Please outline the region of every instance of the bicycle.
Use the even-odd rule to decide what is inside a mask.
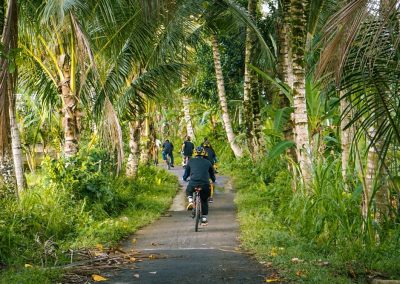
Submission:
[[[201,186],[199,186],[199,185],[195,187],[193,194],[193,202],[192,217],[194,218],[195,224],[195,232],[198,232],[198,227],[201,220],[202,214],[202,207],[200,193],[201,189],[202,191]]]

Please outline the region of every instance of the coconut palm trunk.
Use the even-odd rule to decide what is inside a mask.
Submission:
[[[68,55],[64,54],[59,57],[59,66],[62,71],[63,78],[62,79],[59,90],[60,90],[62,99],[63,107],[62,112],[63,116],[64,138],[64,156],[69,157],[75,156],[78,151],[78,109],[77,110],[78,101],[71,87],[70,60]]]
[[[311,155],[309,139],[308,121],[306,100],[305,81],[305,61],[304,57],[306,34],[305,7],[308,1],[296,0],[291,1],[290,13],[292,22],[292,47],[293,69],[293,92],[294,114],[294,126],[295,140],[297,148],[296,152],[298,161],[305,181],[307,184],[311,178]]]
[[[343,116],[342,117],[340,124],[341,130],[341,144],[342,152],[341,156],[342,164],[342,176],[344,181],[348,180],[347,179],[347,174],[350,158],[350,149],[353,135],[354,135],[352,126],[351,128],[345,129],[345,127],[349,124],[350,120],[350,118],[348,114],[347,115],[343,115],[346,111],[349,105],[347,100],[343,98],[340,101],[340,110]]]
[[[292,90],[294,80],[293,76],[292,55],[290,36],[290,0],[283,0],[279,2],[279,9],[281,16],[279,20],[277,29],[278,43],[279,44],[278,51],[278,56],[277,58],[278,62],[277,69],[279,78]],[[283,130],[285,139],[290,141],[294,141],[294,132],[293,134],[294,126],[293,115],[292,113],[289,120],[284,126],[284,130]],[[281,109],[291,107],[290,99],[282,92],[284,91],[279,90],[277,106]],[[287,152],[293,160],[297,160],[296,152],[291,147]]]
[[[185,95],[183,95],[182,98],[183,108],[184,118],[186,123],[187,135],[191,137],[193,140],[195,137],[194,130],[193,128],[191,116],[190,111],[190,102],[189,98]]]
[[[253,30],[249,26],[246,29],[245,58],[244,77],[243,107],[244,121],[246,132],[247,145],[251,154],[254,158],[255,154],[257,151],[255,143],[254,135],[253,114],[253,102],[252,100],[254,91],[254,86],[255,76],[254,71],[251,70],[250,66],[253,62],[255,46],[256,37]],[[250,16],[253,20],[255,19],[257,0],[248,0],[248,12]]]
[[[10,108],[13,108],[12,111],[14,113],[14,105],[9,99],[13,100],[16,86],[16,72],[12,72],[12,69],[16,70],[15,61],[12,56],[4,57],[6,56],[0,58],[0,139],[0,172],[4,185],[11,189],[15,189],[15,184],[13,160],[11,145]],[[2,32],[1,42],[3,46],[3,53],[6,55],[14,49],[17,48],[18,36],[18,27],[17,23],[18,19],[17,4],[17,0],[10,0],[8,4],[7,12]],[[18,190],[15,191],[18,198]]]
[[[133,121],[129,122],[129,132],[130,130],[129,139],[129,154],[127,163],[126,168],[126,176],[131,178],[135,178],[137,176],[140,156],[140,135],[142,123],[142,121],[138,120],[137,121]]]
[[[253,131],[253,145],[254,153],[253,157],[256,158],[260,156],[265,149],[265,143],[262,130],[261,109],[261,104],[260,100],[261,96],[262,86],[261,82],[257,80],[255,80],[256,83],[255,88],[252,92],[252,97]]]
[[[217,84],[218,92],[222,113],[222,117],[228,141],[233,152],[236,158],[239,158],[243,156],[243,151],[235,141],[235,135],[233,131],[232,125],[229,114],[228,109],[227,103],[224,83],[224,79],[222,71],[221,61],[218,46],[217,36],[213,35],[211,37],[213,56],[215,68]]]
[[[17,188],[19,193],[26,188],[26,182],[24,174],[23,165],[23,158],[22,147],[16,118],[15,109],[15,94],[10,99],[9,111],[10,119],[11,140],[12,144],[12,149],[14,165]],[[9,94],[13,94],[13,91],[10,87]]]

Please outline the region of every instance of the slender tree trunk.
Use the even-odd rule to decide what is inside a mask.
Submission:
[[[211,36],[213,55],[216,75],[218,91],[219,98],[222,112],[222,116],[224,124],[224,126],[230,146],[236,158],[239,158],[243,156],[243,151],[235,141],[235,134],[234,134],[231,122],[229,115],[226,97],[225,91],[224,80],[219,52],[217,39],[215,35]]]
[[[19,193],[23,191],[26,187],[26,182],[24,174],[23,165],[23,157],[22,148],[15,112],[15,93],[9,98],[10,100],[9,112],[10,118],[10,123],[11,135],[12,149],[14,165],[16,181],[17,185],[17,189]],[[9,89],[10,95],[13,93],[13,89]]]
[[[136,121],[131,121],[129,124],[130,135],[129,136],[129,154],[127,163],[126,168],[126,176],[131,178],[135,178],[137,175],[139,163],[140,153],[140,136],[142,121],[138,120]]]
[[[341,154],[342,162],[342,173],[343,181],[347,181],[347,174],[350,158],[350,149],[352,141],[353,133],[353,128],[351,127],[347,129],[344,128],[349,124],[350,120],[350,119],[349,115],[344,115],[340,123],[341,133],[341,140],[342,156]],[[342,116],[345,112],[349,105],[347,100],[345,99],[341,99],[340,102],[340,109]],[[342,95],[339,96],[342,97]]]
[[[193,128],[191,116],[190,111],[190,102],[189,98],[185,95],[182,96],[183,108],[184,118],[186,123],[187,135],[191,137],[193,141],[195,138],[194,130]]]
[[[10,59],[14,65],[15,63],[14,58],[1,57],[0,60],[0,174],[3,180],[5,187],[9,189],[15,189],[15,180],[11,145],[10,141],[11,137],[10,118],[9,113],[10,109],[13,105],[10,100],[14,94],[16,79],[16,75],[10,72]],[[13,49],[17,48],[18,38],[18,21],[17,0],[10,0],[8,4],[7,15],[3,26],[1,42],[3,46],[3,52],[6,56]],[[18,199],[18,190],[15,190],[17,197]]]
[[[148,114],[149,116],[148,112],[142,124],[141,131],[141,156],[140,158],[142,162],[142,164],[146,164],[147,165],[149,161],[149,157],[150,139],[150,126]]]
[[[262,85],[261,81],[255,80],[255,82],[257,82],[256,88],[252,91],[253,94],[252,99],[253,121],[253,144],[254,154],[255,152],[254,158],[260,157],[258,156],[263,153],[265,149],[265,143],[262,130],[261,109],[261,104],[260,102],[262,90]]]
[[[293,73],[294,77],[293,88],[294,113],[295,133],[295,140],[297,147],[297,157],[306,185],[311,179],[311,155],[309,139],[308,122],[305,85],[305,63],[304,56],[306,34],[305,5],[308,4],[301,0],[293,0],[291,4],[290,13],[292,17],[292,40],[293,62]]]
[[[77,108],[78,100],[71,89],[70,62],[68,55],[64,54],[59,57],[59,65],[61,69],[63,74],[63,78],[60,85],[60,89],[63,105],[63,111],[62,109],[63,116],[64,138],[65,139],[64,146],[64,153],[66,157],[70,157],[75,156],[78,151],[78,125],[77,118],[79,113]]]
[[[251,70],[250,66],[253,62],[256,39],[254,32],[249,26],[246,29],[245,58],[244,77],[243,109],[246,137],[248,147],[251,154],[253,158],[257,150],[254,141],[253,109],[253,104],[252,100],[253,96],[254,88],[255,75],[253,70]],[[257,0],[248,0],[248,12],[253,21],[254,20],[256,11]]]
[[[278,54],[278,66],[277,66],[279,78],[285,83],[286,83],[291,90],[293,90],[293,84],[294,80],[293,75],[292,52],[291,46],[290,13],[290,0],[282,0],[279,7],[281,15],[280,19],[278,23],[278,41],[279,45]],[[284,134],[285,140],[294,141],[294,117],[292,113],[288,122],[284,126]],[[279,108],[287,108],[292,106],[289,99],[280,89],[279,91],[278,100],[277,104]],[[297,157],[296,152],[293,147],[288,150],[288,154],[293,160],[297,161]]]

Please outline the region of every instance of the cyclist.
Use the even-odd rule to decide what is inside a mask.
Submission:
[[[174,167],[174,161],[173,152],[173,148],[174,148],[172,143],[167,139],[166,139],[162,146],[163,152],[162,150],[163,161],[164,159],[167,163],[167,155],[171,156],[170,157],[171,168],[172,167]]]
[[[209,141],[205,141],[204,143],[203,141],[203,146],[206,153],[206,159],[208,159],[212,165],[214,170],[214,173],[217,173],[216,166],[216,164],[217,160],[216,155]],[[212,184],[210,185],[211,191],[209,201],[211,203],[213,203],[213,198],[214,188]]]
[[[181,148],[181,152],[183,156],[183,167],[185,168],[186,165],[188,161],[192,156],[193,155],[194,145],[190,140],[191,140],[190,136],[186,136],[186,140],[183,143]]]
[[[201,221],[203,225],[207,225],[208,205],[207,199],[210,195],[210,178],[214,183],[216,179],[213,168],[211,164],[205,157],[206,153],[203,147],[200,146],[196,148],[194,153],[196,157],[190,160],[187,165],[183,176],[183,180],[186,181],[189,176],[190,178],[189,184],[186,189],[186,193],[189,203],[187,209],[190,210],[193,208],[193,191],[196,186],[200,186],[202,190],[200,191],[200,195],[202,203],[202,217]]]

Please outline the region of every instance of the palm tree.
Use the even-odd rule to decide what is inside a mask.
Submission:
[[[1,41],[3,48],[4,55],[0,59],[0,64],[1,68],[0,75],[0,114],[1,118],[0,129],[0,171],[6,185],[11,185],[15,184],[13,171],[15,170],[18,189],[16,192],[18,198],[18,191],[23,190],[25,186],[25,182],[23,173],[21,147],[18,130],[15,117],[15,102],[16,82],[17,76],[15,59],[18,42],[18,8],[16,0],[10,0],[8,6],[5,23],[4,23]],[[13,157],[11,156],[10,137],[12,140],[12,149]]]
[[[291,36],[291,42],[293,74],[293,86],[294,126],[295,140],[297,147],[297,158],[304,177],[305,181],[309,182],[311,178],[311,152],[310,148],[306,99],[305,82],[305,58],[306,22],[305,8],[308,2],[309,1],[293,0],[290,7],[290,14],[292,23]]]
[[[216,77],[217,83],[218,93],[224,126],[229,143],[234,154],[236,158],[240,158],[243,156],[243,152],[239,145],[236,143],[231,121],[229,113],[228,108],[225,91],[224,79],[223,75],[222,70],[220,55],[217,38],[216,34],[211,36],[211,41],[214,61]]]
[[[322,54],[319,67],[320,73],[334,72],[336,84],[343,94],[341,100],[347,100],[350,105],[342,116],[349,115],[351,119],[346,127],[357,126],[355,141],[368,141],[367,165],[365,170],[364,195],[362,212],[366,221],[370,221],[371,212],[375,213],[374,218],[379,221],[383,220],[382,216],[386,215],[390,206],[388,194],[384,179],[380,178],[384,169],[388,178],[392,179],[399,171],[395,168],[390,170],[388,166],[390,159],[387,154],[392,150],[397,148],[400,142],[398,98],[397,78],[399,74],[399,57],[395,51],[398,50],[397,31],[399,23],[397,19],[399,1],[355,1],[346,5],[332,17],[331,21],[327,23],[325,30],[326,45]],[[351,27],[350,31],[337,27]]]

